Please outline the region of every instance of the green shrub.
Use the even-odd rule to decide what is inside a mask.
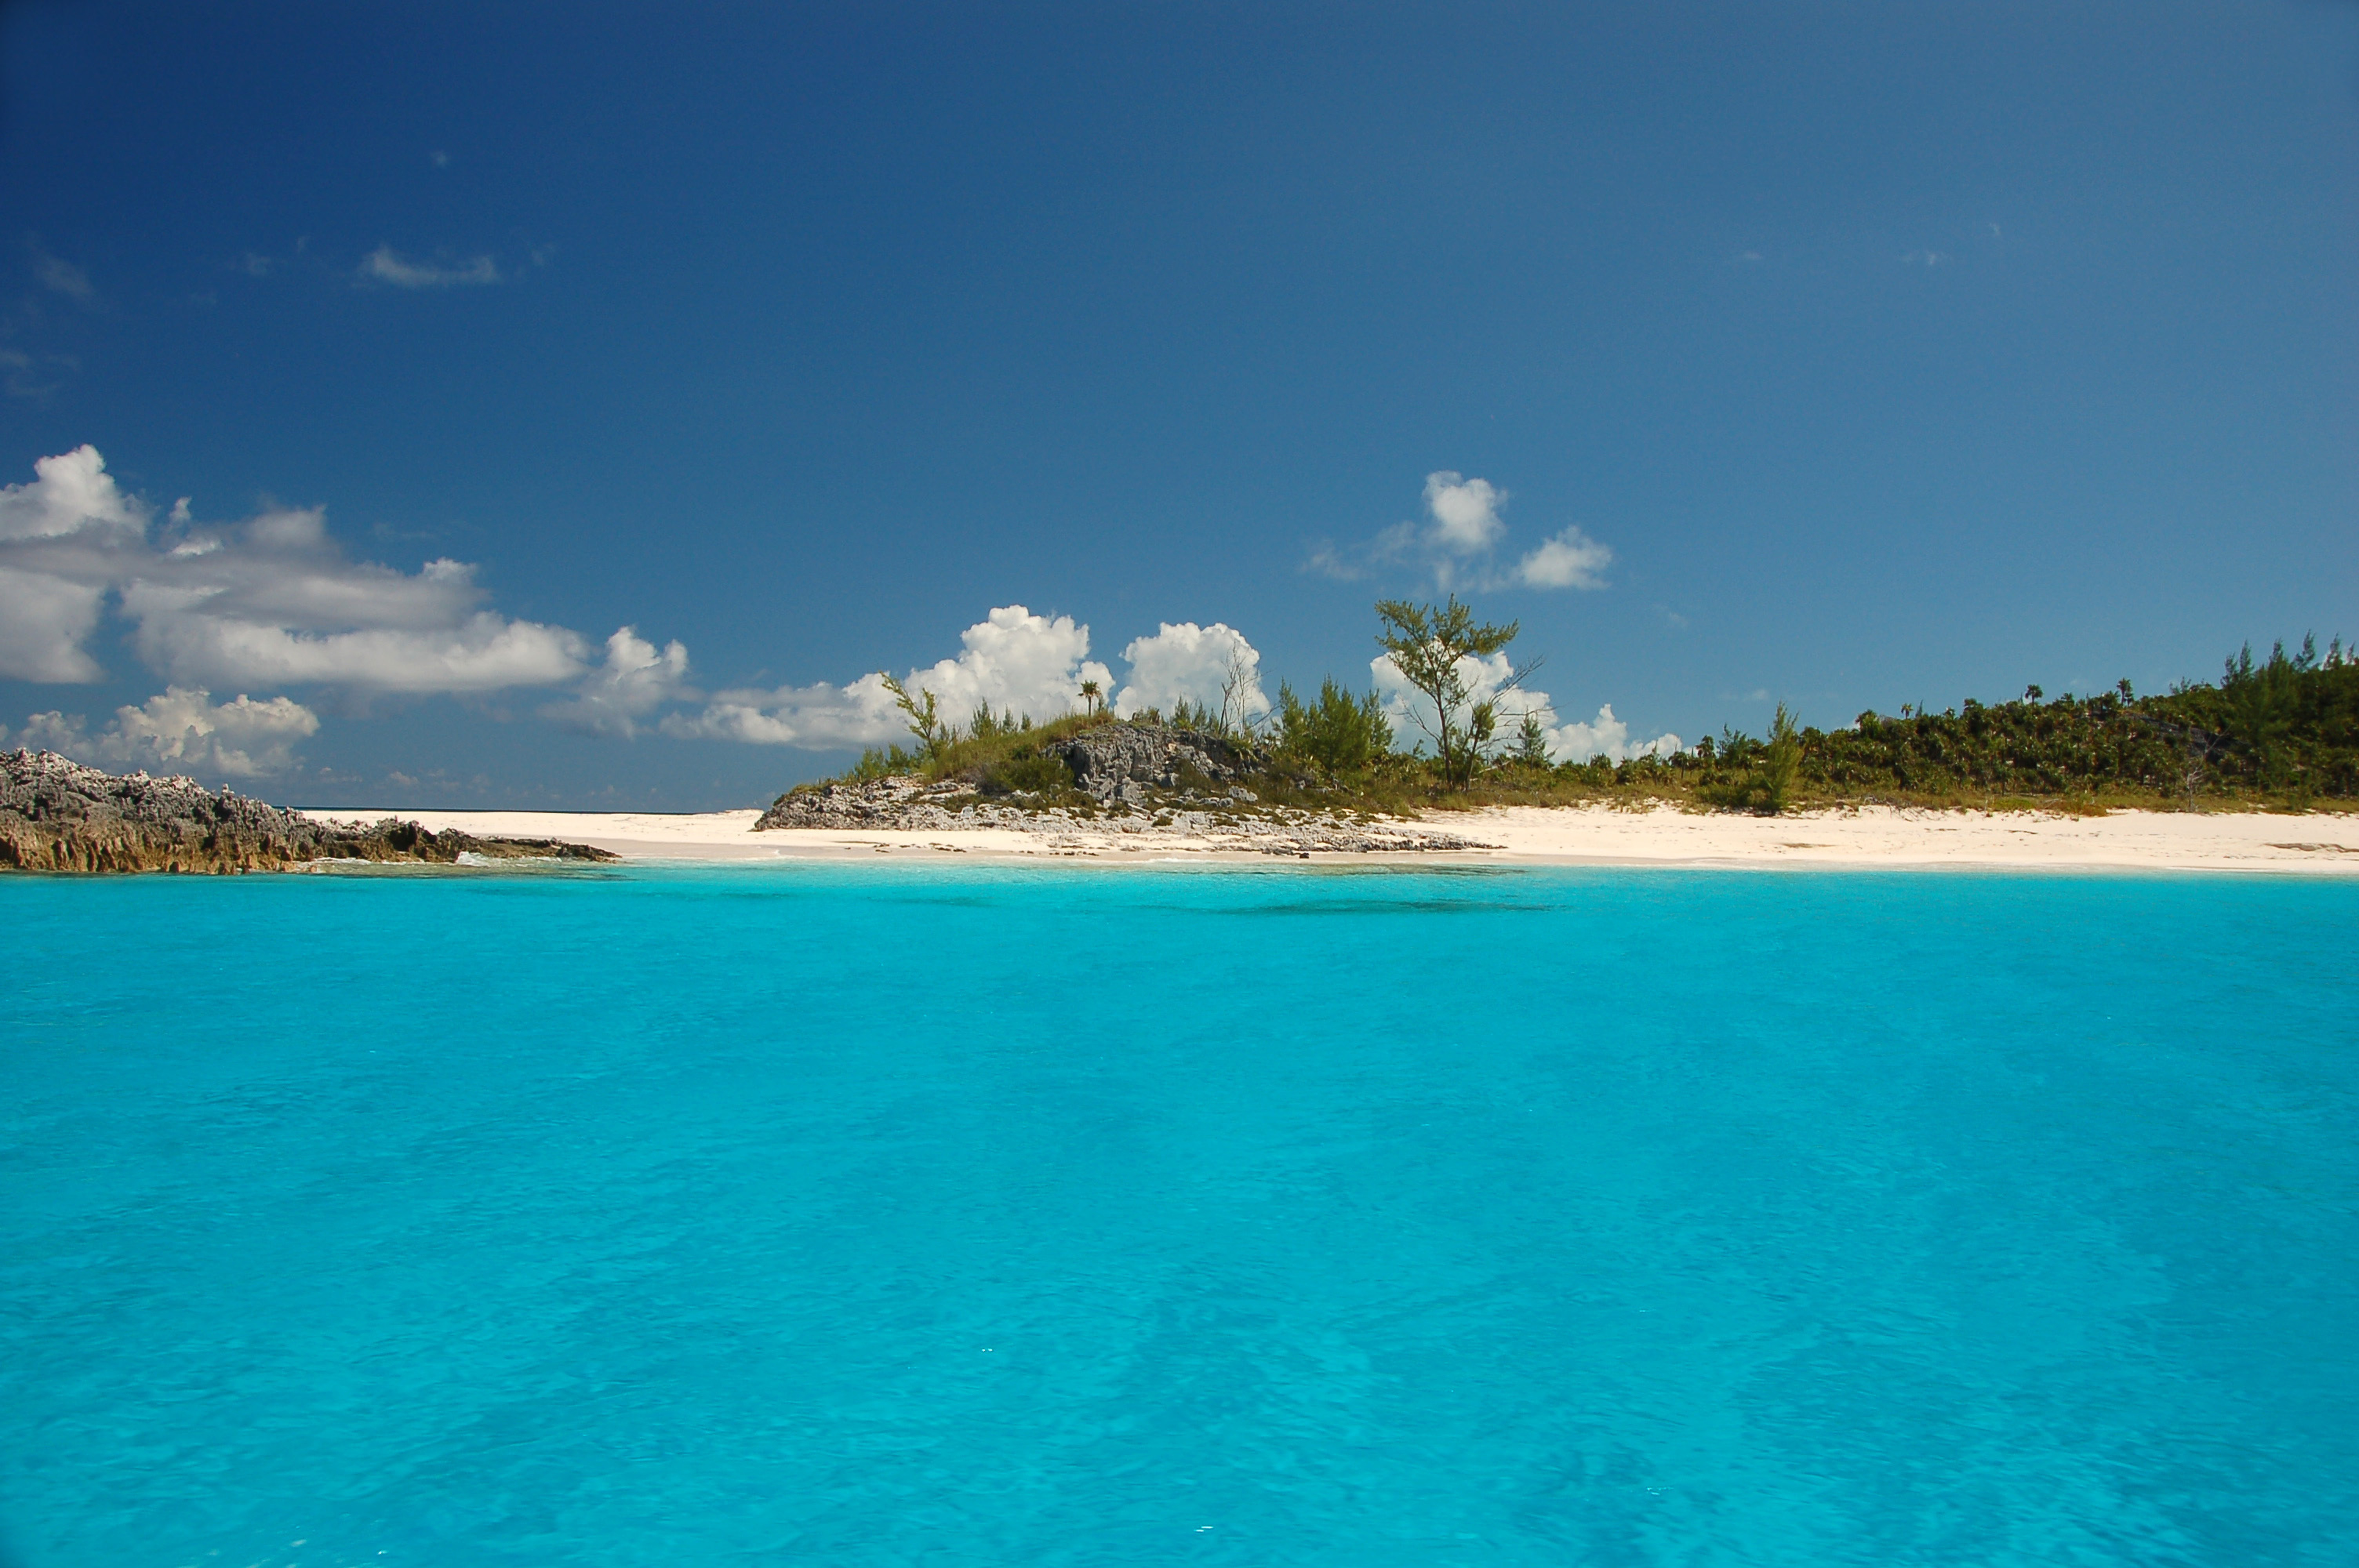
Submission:
[[[1078,780],[1063,759],[1027,751],[984,768],[977,784],[983,795],[1061,795],[1074,790]]]
[[[1211,777],[1190,763],[1182,762],[1176,768],[1173,775],[1178,789],[1186,795],[1209,796],[1220,793],[1220,787]]]
[[[921,759],[897,744],[886,749],[867,748],[850,773],[850,777],[860,782],[869,782],[886,777],[910,773],[916,771]]]
[[[1769,815],[1780,814],[1788,807],[1798,776],[1802,750],[1799,733],[1787,707],[1781,701],[1776,708],[1769,744],[1766,747],[1758,775],[1763,809]]]
[[[1358,773],[1391,748],[1393,731],[1375,692],[1354,698],[1331,677],[1323,681],[1317,704],[1305,704],[1287,685],[1280,684],[1278,741],[1280,750],[1317,767],[1330,778]]]
[[[1696,795],[1704,803],[1774,816],[1788,808],[1799,778],[1803,754],[1803,738],[1785,704],[1777,707],[1769,740],[1765,743],[1735,731],[1725,732],[1717,752],[1723,766],[1746,766],[1743,773],[1719,778],[1697,787]]]

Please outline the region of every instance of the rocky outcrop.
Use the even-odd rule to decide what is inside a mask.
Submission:
[[[1256,751],[1220,737],[1158,725],[1104,724],[1063,739],[1037,743],[1039,754],[1059,759],[1071,771],[1080,796],[990,799],[977,793],[977,781],[956,779],[929,784],[905,775],[800,786],[779,796],[756,824],[756,831],[805,829],[934,833],[984,829],[1014,830],[1043,838],[1050,848],[1082,849],[1179,848],[1246,850],[1276,856],[1472,849],[1488,846],[1412,824],[1378,820],[1346,812],[1265,804],[1242,782],[1263,770],[1267,761]]]
[[[1240,781],[1261,770],[1267,762],[1256,750],[1215,735],[1158,724],[1104,723],[1073,735],[1033,743],[1037,754],[1061,762],[1071,772],[1075,788],[1102,806],[1121,803],[1135,806],[1219,800],[1245,794]],[[977,788],[992,789],[987,773],[970,777],[927,784],[907,775],[800,786],[777,797],[755,828],[899,828],[945,826],[929,814],[953,800],[1011,822],[1040,815],[1037,806],[993,806],[972,799]]]
[[[487,860],[549,858],[579,860],[614,860],[608,851],[558,840],[480,838],[459,831],[432,832],[413,822],[389,818],[367,826],[324,821],[223,790],[211,791],[185,776],[112,775],[49,752],[0,753],[0,869],[59,871],[131,871],[229,872],[288,869],[324,860],[456,863],[462,855]]]
[[[1186,793],[1230,785],[1266,767],[1268,760],[1256,749],[1216,735],[1157,724],[1103,724],[1038,747],[1041,754],[1060,759],[1073,773],[1080,789],[1103,803],[1118,799],[1144,805],[1158,790]]]
[[[1192,804],[1168,798],[1152,806],[1136,808],[1119,798],[1111,806],[1023,804],[986,799],[961,782],[929,784],[897,777],[801,788],[781,796],[756,824],[756,830],[814,829],[929,833],[1002,829],[1039,837],[1049,849],[1083,850],[1172,849],[1240,850],[1289,858],[1314,854],[1463,850],[1491,847],[1420,826],[1298,807],[1266,806],[1236,797],[1201,797]]]
[[[956,797],[972,798],[972,787],[960,783],[927,785],[913,778],[899,775],[868,781],[827,783],[814,786],[799,786],[778,796],[755,825],[754,831],[798,828],[853,829],[897,829],[908,827],[930,806],[939,815],[941,802]]]

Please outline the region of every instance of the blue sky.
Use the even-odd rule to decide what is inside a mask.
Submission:
[[[1263,683],[1367,682],[1375,597],[1462,587],[1489,615],[1521,618],[1567,749],[1762,726],[1777,697],[1823,726],[1901,705],[2209,676],[2240,642],[2359,633],[2359,6],[2253,0],[2223,5],[183,7],[16,5],[1,14],[0,375],[0,725],[115,765],[171,766],[302,804],[728,806],[835,768],[878,722],[858,677],[933,670],[947,693],[1042,694],[1094,660],[1115,688],[1183,689],[1245,640]]]

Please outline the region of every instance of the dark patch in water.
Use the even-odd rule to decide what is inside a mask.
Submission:
[[[1204,911],[1212,914],[1239,916],[1358,914],[1446,914],[1492,913],[1545,913],[1556,909],[1556,905],[1483,900],[1383,900],[1353,899],[1279,903],[1241,908]]]

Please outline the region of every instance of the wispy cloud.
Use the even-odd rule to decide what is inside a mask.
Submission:
[[[1338,547],[1332,540],[1317,541],[1302,569],[1343,581],[1363,580],[1414,551],[1418,532],[1415,524],[1404,521],[1386,528],[1367,540]]]
[[[83,268],[49,252],[37,236],[27,236],[23,243],[28,270],[38,287],[16,293],[0,314],[0,384],[11,397],[43,403],[60,390],[68,376],[81,368],[77,355],[61,348],[70,348],[81,312],[60,306],[58,296],[90,312],[106,314],[109,306]]]
[[[83,304],[95,302],[96,291],[86,272],[82,268],[44,250],[37,244],[33,248],[35,276],[43,286]]]
[[[387,245],[381,245],[364,259],[358,272],[362,279],[409,289],[421,289],[495,285],[505,280],[495,258],[486,254],[455,265],[407,259]]]
[[[14,348],[0,348],[0,373],[5,373],[5,387],[10,396],[35,402],[46,401],[64,384],[60,373],[79,370],[79,361],[74,356],[51,353],[32,354]]]

